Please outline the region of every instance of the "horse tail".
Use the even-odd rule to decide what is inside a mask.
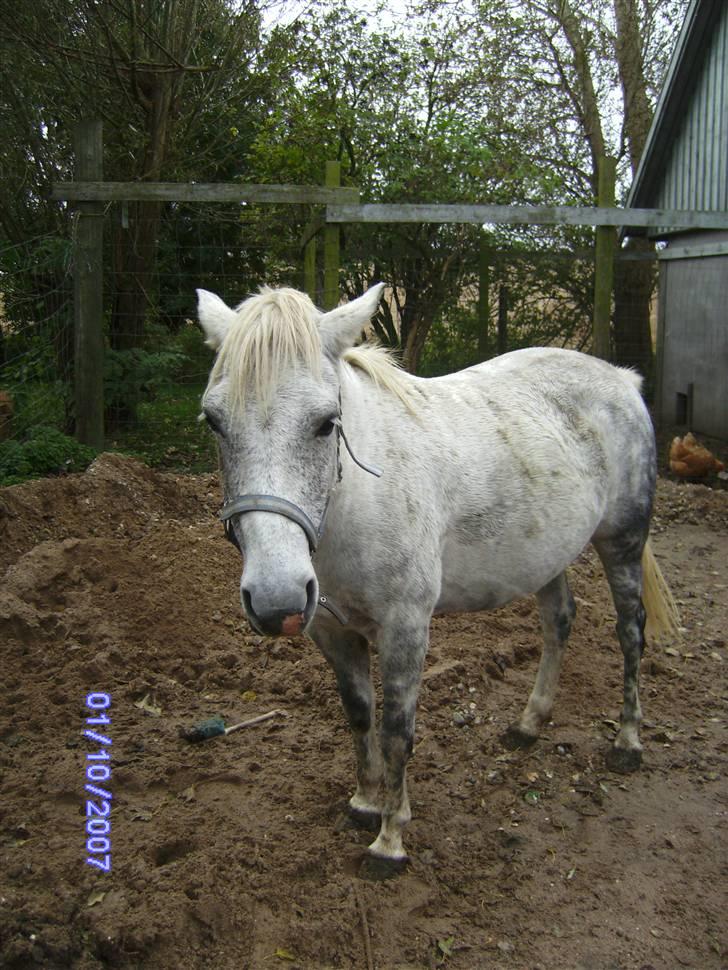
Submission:
[[[645,632],[648,639],[657,639],[664,637],[679,640],[681,621],[677,606],[670,590],[657,562],[648,538],[643,551],[642,558],[643,586],[642,599],[647,616]]]

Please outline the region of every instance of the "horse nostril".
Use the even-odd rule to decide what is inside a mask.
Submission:
[[[255,617],[255,612],[252,606],[252,601],[250,592],[243,587],[241,591],[242,595],[243,607],[246,614],[250,617]]]
[[[316,609],[318,596],[317,595],[317,585],[314,578],[307,583],[306,587],[307,603],[305,613],[306,617],[310,617]]]

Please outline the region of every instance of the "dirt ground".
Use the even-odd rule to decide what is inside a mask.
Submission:
[[[371,835],[348,826],[341,811],[353,787],[353,754],[332,677],[310,641],[253,636],[241,615],[237,593],[240,563],[215,519],[218,497],[216,478],[161,475],[130,459],[104,454],[82,475],[30,483],[0,491],[0,896],[0,967],[281,969],[286,968],[580,968],[590,970],[728,967],[728,794],[727,757],[728,491],[661,481],[652,543],[682,610],[683,641],[647,650],[643,661],[644,767],[630,777],[608,773],[603,762],[620,708],[621,662],[605,580],[591,552],[570,570],[579,609],[553,721],[533,750],[509,753],[498,738],[528,698],[539,651],[538,620],[532,599],[494,613],[437,618],[419,706],[416,747],[409,774],[414,817],[406,835],[412,862],[400,878],[377,884],[357,878],[358,864]],[[84,736],[89,691],[111,694],[110,725],[96,729],[111,738],[111,807],[112,868],[108,874],[86,864],[85,771],[99,744]],[[230,723],[281,707],[288,716],[195,746],[182,739],[178,729],[219,713]]]

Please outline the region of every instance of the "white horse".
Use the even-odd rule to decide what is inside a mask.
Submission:
[[[250,624],[263,634],[310,634],[332,666],[353,736],[357,765],[357,788],[349,804],[357,820],[380,827],[369,852],[387,874],[407,861],[401,833],[411,816],[404,771],[412,750],[417,698],[433,612],[489,610],[530,592],[537,595],[545,646],[532,692],[518,723],[508,730],[509,743],[531,744],[551,714],[562,655],[575,611],[564,570],[591,541],[602,560],[616,607],[618,636],[624,656],[624,700],[620,728],[607,760],[612,770],[635,770],[640,763],[638,679],[646,611],[669,628],[671,600],[646,544],[656,476],[654,435],[635,374],[573,351],[538,348],[517,351],[449,376],[423,380],[400,371],[380,348],[353,346],[376,311],[384,286],[379,284],[354,301],[322,315],[306,295],[290,289],[264,290],[232,310],[212,293],[199,290],[199,318],[209,344],[218,351],[203,401],[203,414],[218,439],[225,504],[221,515],[229,536],[243,552],[241,599]],[[383,697],[380,732],[376,731],[369,645],[378,651]]]

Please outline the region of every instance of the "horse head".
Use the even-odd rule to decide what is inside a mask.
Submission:
[[[329,500],[340,475],[341,411],[339,363],[375,313],[384,285],[379,284],[357,299],[326,313],[320,313],[306,295],[291,289],[265,289],[233,310],[214,294],[198,289],[198,314],[207,342],[218,353],[202,401],[202,415],[217,437],[225,505],[222,514],[228,536],[240,549],[244,561],[240,587],[243,608],[252,626],[260,633],[292,635],[303,632],[311,622],[319,601],[319,588],[312,557],[323,531]]]

